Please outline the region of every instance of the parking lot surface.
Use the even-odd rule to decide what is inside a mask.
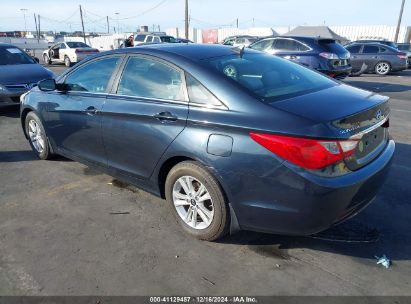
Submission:
[[[274,295],[411,295],[411,111],[411,70],[383,77],[368,75],[347,79],[346,83],[391,97],[391,134],[397,142],[396,154],[389,177],[376,200],[362,213],[328,234],[328,238],[341,237],[346,240],[354,236],[358,242],[340,242],[308,237],[292,237],[243,232],[228,237],[217,243],[202,242],[185,235],[178,227],[166,202],[143,191],[75,162],[62,158],[51,161],[43,161],[36,159],[23,135],[16,106],[0,107],[0,295]],[[393,264],[388,270],[376,264],[376,257],[385,255],[393,260]],[[52,66],[55,73],[62,73],[64,66]]]

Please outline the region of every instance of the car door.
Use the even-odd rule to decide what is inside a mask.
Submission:
[[[60,61],[64,61],[64,58],[66,54],[66,51],[67,47],[65,43],[64,42],[60,44],[59,55],[59,59]]]
[[[47,97],[48,102],[47,131],[54,146],[64,154],[69,154],[93,163],[106,166],[106,158],[103,146],[101,132],[101,117],[100,112],[105,101],[109,89],[112,83],[113,76],[122,59],[121,55],[112,55],[98,58],[82,65],[70,73],[63,79],[59,81],[66,89],[64,92],[54,91]]]
[[[363,61],[361,58],[360,53],[362,46],[363,45],[352,45],[345,48],[350,52],[351,55],[350,58],[351,65],[353,70],[360,70],[362,66],[363,62]]]
[[[149,56],[139,55],[130,55],[124,65],[123,71],[118,76],[113,89],[102,110],[102,133],[107,155],[109,168],[126,175],[144,179],[149,178],[161,156],[172,142],[185,127],[188,113],[188,99],[182,71],[166,62]]]
[[[362,54],[363,60],[370,70],[374,70],[376,64],[380,61],[379,48],[378,46],[372,45],[367,45],[369,44],[363,46]]]

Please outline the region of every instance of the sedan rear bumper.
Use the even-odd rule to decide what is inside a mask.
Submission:
[[[246,230],[292,235],[310,235],[324,230],[333,225],[341,222],[356,214],[372,202],[387,176],[392,160],[395,148],[395,142],[390,140],[381,155],[370,164],[354,172],[343,176],[331,178],[321,177],[305,171],[298,171],[285,167],[280,171],[276,170],[270,176],[262,177],[241,176],[242,184],[248,186],[241,190],[243,194],[239,196],[240,201],[236,201],[232,203],[240,228]]]

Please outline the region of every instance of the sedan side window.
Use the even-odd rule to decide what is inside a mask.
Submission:
[[[160,62],[151,59],[139,57],[131,57],[128,61],[125,67],[118,86],[117,94],[124,95],[148,98],[185,101],[184,87],[182,81],[182,77],[180,72],[169,66]]]
[[[203,85],[190,75],[187,74],[186,78],[189,97],[189,99],[190,103],[201,104],[201,105],[210,106],[222,106],[222,103],[203,86]]]
[[[349,46],[345,48],[351,53],[355,54],[360,52],[361,46],[362,45],[357,45],[353,46]]]
[[[66,49],[66,47],[65,43],[61,43],[60,48],[61,49]]]
[[[66,84],[68,91],[78,91],[89,92],[102,93],[107,92],[108,88],[108,84],[113,72],[118,64],[120,63],[120,59],[119,55],[114,57],[109,57],[97,60],[93,62],[80,67],[72,73],[66,78],[64,83]]]

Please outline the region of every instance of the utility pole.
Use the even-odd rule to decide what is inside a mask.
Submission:
[[[23,8],[19,10],[22,11],[24,16],[25,31],[25,38],[27,35],[27,29],[26,16],[25,14],[28,9]]]
[[[236,22],[236,27],[239,28],[239,19],[237,17]]]
[[[41,35],[40,20],[40,16],[38,13],[38,30],[39,38]]]
[[[120,31],[119,18],[119,13],[117,12],[115,12],[115,14],[117,17],[117,33],[121,32]]]
[[[404,8],[405,0],[402,0],[401,7],[399,15],[398,22],[396,30],[394,42],[396,43],[398,42],[398,38],[400,29],[401,22]]]
[[[80,13],[82,27],[83,35],[84,43],[86,43],[86,40],[84,26],[83,15],[81,5],[79,5]]]
[[[185,0],[185,38],[188,39],[189,39],[189,22],[188,18],[189,20],[188,11],[188,0]]]
[[[109,19],[108,15],[106,19],[107,21],[107,30],[109,34],[110,32]]]
[[[36,15],[34,12],[34,17],[36,29],[37,40],[39,44],[39,34],[38,30],[37,21]]]

